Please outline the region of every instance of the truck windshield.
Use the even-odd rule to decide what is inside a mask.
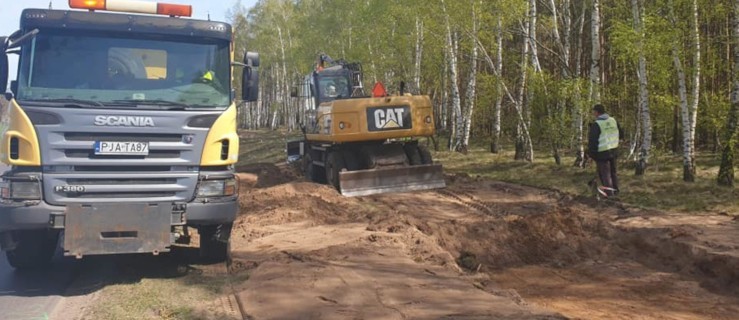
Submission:
[[[18,80],[18,100],[40,100],[57,101],[65,99],[74,99],[98,102],[102,104],[146,104],[146,101],[169,102],[190,107],[221,108],[229,106],[231,98],[230,90],[230,47],[227,41],[197,41],[189,38],[184,41],[178,41],[166,38],[130,38],[91,33],[87,34],[42,31],[33,41],[23,47]]]

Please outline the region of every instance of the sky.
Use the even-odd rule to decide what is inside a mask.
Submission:
[[[50,0],[0,0],[2,8],[3,17],[0,20],[0,36],[7,36],[16,31],[19,27],[19,19],[22,11],[27,8],[48,8]],[[228,10],[233,7],[237,0],[160,0],[162,1],[150,0],[153,2],[159,2],[181,4],[189,4],[193,6],[193,18],[198,19],[207,19],[209,12],[212,21],[226,21],[225,15]],[[10,80],[16,79],[16,68],[17,64],[16,55],[10,55]],[[53,9],[64,10],[68,9],[68,0],[51,0]],[[247,8],[253,7],[257,0],[241,0],[242,5]]]

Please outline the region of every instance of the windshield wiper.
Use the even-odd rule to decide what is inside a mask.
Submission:
[[[103,103],[97,101],[80,99],[68,98],[54,98],[50,99],[37,99],[21,100],[28,102],[53,103],[63,103],[67,106],[84,107],[106,107]]]
[[[136,105],[149,105],[171,107],[166,110],[186,110],[192,106],[186,104],[172,101],[156,99],[148,100],[135,100],[114,100],[113,103],[122,103]]]

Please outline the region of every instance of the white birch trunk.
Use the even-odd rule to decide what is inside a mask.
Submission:
[[[695,140],[698,108],[699,108],[701,86],[700,82],[701,78],[701,45],[698,4],[698,0],[692,0],[692,18],[693,26],[692,30],[694,63],[693,86],[693,91],[692,100],[690,106],[690,118],[689,147],[690,171],[685,173],[686,181],[694,181],[696,172],[695,157]]]
[[[474,111],[476,95],[477,74],[478,64],[478,48],[477,41],[475,41],[472,50],[470,68],[470,73],[466,93],[466,106],[464,116],[464,123],[463,138],[459,145],[464,152],[468,149],[472,122],[472,116]],[[478,27],[478,23],[475,4],[473,2],[472,9],[472,24],[473,22],[472,38],[477,40]]]
[[[684,69],[683,64],[680,57],[680,53],[678,43],[674,41],[672,48],[673,61],[678,77],[678,90],[679,96],[683,130],[683,144],[684,148],[683,153],[684,175],[683,179],[689,181],[692,170],[692,160],[690,156],[691,149],[690,134],[690,128],[691,126],[686,75]],[[673,22],[677,20],[674,11],[674,5],[671,0],[669,4],[670,15]]]
[[[495,68],[497,71],[498,75],[496,75],[497,81],[496,87],[497,95],[493,112],[493,140],[491,146],[491,153],[499,153],[500,149],[501,123],[501,116],[503,97],[502,81],[504,80],[499,74],[502,74],[503,62],[503,50],[502,19],[499,15],[497,19],[496,36],[496,55]]]
[[[600,86],[601,82],[600,67],[601,50],[600,39],[600,0],[593,0],[593,5],[591,15],[591,65],[590,74],[589,97],[591,106],[592,105],[601,103]]]
[[[585,167],[587,161],[586,160],[584,147],[583,112],[583,101],[581,98],[582,89],[579,81],[575,84],[574,95],[575,97],[573,109],[573,125],[575,133],[576,160],[574,165],[577,167]],[[578,42],[575,64],[575,78],[580,79],[582,75],[582,59],[580,58],[583,52],[583,38],[585,22],[585,11],[584,9],[578,20],[579,20],[579,27],[577,36]]]
[[[641,146],[639,151],[636,169],[636,175],[643,175],[648,165],[651,148],[652,132],[651,118],[650,114],[647,69],[647,62],[644,51],[644,7],[643,0],[631,0],[632,10],[634,22],[634,28],[639,38],[637,44],[638,56],[638,64],[637,73],[639,84],[639,97],[638,102],[641,121],[640,125],[641,133]]]
[[[453,115],[453,122],[452,135],[450,139],[450,151],[456,150],[459,146],[456,142],[461,142],[459,135],[459,130],[464,126],[461,111],[461,102],[458,75],[458,61],[455,42],[453,39],[450,23],[444,0],[442,0],[443,11],[445,18],[446,30],[447,50],[449,57],[449,63],[451,86],[451,95]]]
[[[539,61],[538,50],[537,28],[538,18],[537,0],[529,0],[530,5],[529,14],[529,42],[530,46],[531,62],[535,72],[538,73],[542,71],[541,66]]]
[[[424,29],[423,21],[417,16],[416,19],[416,39],[415,56],[414,77],[414,81],[415,89],[421,94],[421,72],[423,53]]]
[[[522,61],[521,65],[520,76],[521,81],[516,102],[516,107],[519,114],[519,122],[516,131],[516,152],[515,159],[520,160],[533,161],[533,148],[528,130],[528,126],[526,118],[527,110],[526,92],[528,77],[529,56],[531,45],[531,16],[530,14],[531,6],[528,6],[526,14],[527,18],[524,23],[523,29],[524,38],[521,57]],[[536,1],[530,0],[530,3]]]

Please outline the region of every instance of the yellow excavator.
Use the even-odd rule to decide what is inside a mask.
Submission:
[[[407,94],[402,83],[399,95],[388,95],[382,83],[377,83],[373,89],[371,96],[365,95],[362,80],[363,76],[361,64],[335,61],[325,54],[320,54],[313,73],[306,77],[302,88],[308,121],[302,126],[303,138],[287,142],[288,163],[299,162],[307,178],[311,181],[330,184],[346,196],[361,196],[375,194],[433,189],[446,187],[441,165],[434,164],[429,150],[418,142],[418,138],[434,136],[435,130],[432,104],[428,96]],[[298,87],[292,90],[292,97],[298,97]]]

